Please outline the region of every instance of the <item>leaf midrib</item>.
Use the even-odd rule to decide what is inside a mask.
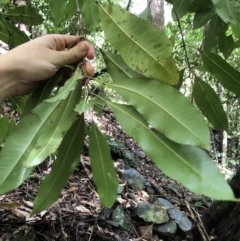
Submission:
[[[125,32],[124,32],[114,20],[115,19],[111,18],[111,15],[110,15],[106,12],[104,6],[103,8],[101,4],[98,5],[101,6],[103,10],[106,14],[112,21],[117,27],[118,28],[122,31],[121,32],[125,34],[128,38],[129,39],[133,42],[134,42],[136,46],[137,46],[142,50],[144,50],[142,51],[146,53],[145,54],[149,56],[158,64],[166,71],[167,71],[170,76],[174,79],[175,79],[175,77],[172,73],[168,68],[165,68],[162,63],[157,61],[157,59],[155,59],[155,57],[150,54],[143,48],[141,48],[141,46],[136,42]]]

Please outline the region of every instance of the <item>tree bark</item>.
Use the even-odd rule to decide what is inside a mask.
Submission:
[[[155,26],[164,31],[165,24],[164,13],[164,0],[148,0],[148,5],[150,8],[152,18],[152,22]]]
[[[240,228],[239,230],[240,222],[240,204],[233,202],[215,201],[210,207],[204,214],[202,218],[203,223],[205,228],[208,233],[213,229],[215,229],[215,235],[217,236],[216,240],[221,241],[235,241],[240,240]],[[240,196],[240,167],[230,182],[230,185],[236,197],[239,198]]]

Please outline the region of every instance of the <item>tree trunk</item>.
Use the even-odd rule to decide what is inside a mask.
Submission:
[[[164,31],[165,22],[164,15],[164,0],[148,0],[148,5],[150,8],[152,18],[152,22],[155,26]]]
[[[207,232],[209,232],[215,228],[216,241],[240,241],[240,204],[233,202],[215,201],[210,207],[204,214],[202,218],[203,223]],[[230,182],[230,186],[231,186],[236,197],[240,198],[240,167]]]

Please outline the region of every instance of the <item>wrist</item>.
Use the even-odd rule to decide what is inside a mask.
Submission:
[[[11,61],[9,62],[7,54],[3,54],[5,55],[0,55],[0,103],[5,99],[13,95],[15,95],[14,94],[16,90],[16,79],[14,75],[14,71],[15,72],[12,68],[12,64]]]

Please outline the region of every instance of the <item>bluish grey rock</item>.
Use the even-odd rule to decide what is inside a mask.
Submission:
[[[131,168],[124,170],[123,176],[126,181],[127,181],[128,185],[132,187],[135,191],[140,191],[144,189],[146,183],[146,179],[137,171],[134,169]]]
[[[175,221],[178,225],[181,230],[186,233],[188,233],[193,228],[193,224],[192,223],[187,217],[183,215],[183,213],[174,206],[167,200],[162,198],[158,198],[154,203],[155,204],[160,204],[167,209],[167,211],[171,219]]]
[[[107,223],[113,224],[111,225],[116,226],[117,226],[122,228],[127,231],[130,231],[132,226],[131,223],[131,219],[129,215],[125,213],[123,209],[119,206],[113,211],[112,216],[112,223],[111,221]]]
[[[160,224],[165,223],[169,221],[169,217],[167,213],[165,208],[162,207],[162,205],[154,204],[154,205],[147,202],[139,202],[137,207],[136,210],[136,215],[138,216],[147,222],[152,222],[158,224]]]

